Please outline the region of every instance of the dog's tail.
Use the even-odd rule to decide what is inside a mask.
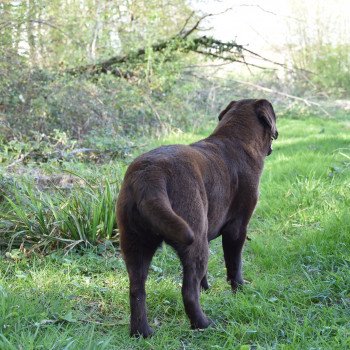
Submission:
[[[194,234],[187,222],[174,212],[167,196],[163,195],[162,196],[149,199],[143,199],[140,201],[138,206],[140,211],[160,233],[170,240],[179,243],[190,245],[194,239]]]

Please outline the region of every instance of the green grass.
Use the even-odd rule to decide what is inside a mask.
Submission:
[[[245,279],[251,282],[234,296],[225,280],[225,271],[220,239],[212,242],[209,269],[210,290],[201,295],[202,307],[215,323],[213,327],[204,331],[191,331],[183,309],[180,290],[181,271],[178,259],[170,247],[163,247],[154,258],[147,284],[149,319],[156,332],[151,339],[131,339],[128,335],[128,283],[126,271],[119,252],[115,253],[112,246],[100,244],[97,248],[66,255],[59,251],[45,257],[37,255],[28,258],[20,251],[15,251],[0,259],[0,349],[213,349],[350,349],[350,127],[345,121],[306,118],[278,120],[280,137],[275,145],[273,155],[267,159],[261,185],[261,198],[250,225],[251,241],[247,242],[244,255]],[[172,134],[166,139],[152,142],[152,146],[166,143],[189,142],[202,138],[204,134],[185,134]]]

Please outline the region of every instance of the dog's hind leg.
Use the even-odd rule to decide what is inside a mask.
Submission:
[[[179,250],[178,251],[183,267],[183,278],[182,293],[185,310],[190,320],[191,326],[194,329],[203,329],[208,327],[211,323],[202,310],[199,301],[201,283],[205,276],[207,269],[208,256],[209,252],[207,239],[206,238],[201,241],[203,242],[194,241],[191,245]]]
[[[231,285],[232,290],[235,292],[238,288],[240,286],[244,284],[244,281],[242,275],[242,250],[246,237],[246,226],[241,225],[241,220],[235,220],[226,225],[222,232],[222,239],[225,262],[226,267],[227,271],[227,280]]]
[[[130,306],[131,315],[130,322],[130,334],[133,336],[140,336],[147,337],[153,334],[153,329],[148,325],[146,306],[146,297],[145,284],[147,277],[150,264],[153,256],[159,244],[159,242],[145,245],[133,239],[132,244],[127,244],[124,237],[124,242],[123,253],[129,277],[130,287],[129,286]]]

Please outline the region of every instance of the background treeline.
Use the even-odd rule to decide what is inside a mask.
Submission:
[[[139,132],[147,133],[165,128],[169,125],[184,126],[198,124],[197,115],[204,115],[208,106],[208,83],[184,72],[196,60],[190,53],[181,51],[175,43],[170,43],[160,52],[153,52],[153,45],[162,42],[166,42],[197,22],[198,18],[184,1],[90,1],[55,1],[33,0],[28,1],[8,1],[0,4],[0,75],[0,109],[3,133],[6,137],[22,134],[30,136],[33,132],[52,133],[54,129],[66,132],[73,138],[81,139],[92,133],[115,138]],[[89,67],[114,57],[122,59],[117,64],[108,66],[108,70],[94,74]],[[133,54],[141,49],[145,51],[142,55]],[[189,114],[193,116],[193,120],[188,119]]]
[[[228,49],[227,43],[208,42],[197,44],[196,39],[204,37],[205,19],[203,14],[195,13],[186,0],[120,0],[116,1],[104,0],[63,1],[31,0],[27,1],[1,1],[0,6],[0,115],[2,138],[12,138],[21,135],[33,136],[35,132],[50,134],[56,129],[78,140],[109,136],[111,140],[123,139],[124,135],[165,131],[172,127],[182,127],[201,125],[208,116],[216,113],[230,99],[255,94],[243,85],[238,85],[234,78],[240,73],[253,82],[269,87],[274,90],[314,99],[325,98],[347,98],[350,91],[350,65],[349,44],[345,38],[347,33],[342,23],[322,20],[324,12],[313,14],[307,5],[291,1],[293,10],[299,20],[292,22],[290,30],[291,34],[284,46],[276,49],[287,51],[286,64],[281,67],[261,59],[259,64],[268,69],[262,70],[253,66],[246,69],[244,63],[256,63],[259,57],[232,42]],[[221,69],[221,78],[217,78],[215,68],[202,68],[207,57],[222,63],[237,61],[235,69]],[[309,31],[311,20],[315,28]]]

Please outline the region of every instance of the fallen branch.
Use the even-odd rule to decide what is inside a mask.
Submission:
[[[241,84],[253,87],[259,90],[264,91],[278,95],[283,96],[283,97],[299,101],[309,106],[313,105],[317,107],[324,112],[327,116],[331,116],[319,103],[305,99],[300,97],[285,93],[281,92],[265,87],[252,83],[244,81],[236,80],[232,80],[234,81],[240,84]]]
[[[13,162],[6,166],[6,169],[9,169],[18,164],[22,162],[24,161],[22,160],[24,160],[26,156],[25,154],[21,154],[19,158]]]

